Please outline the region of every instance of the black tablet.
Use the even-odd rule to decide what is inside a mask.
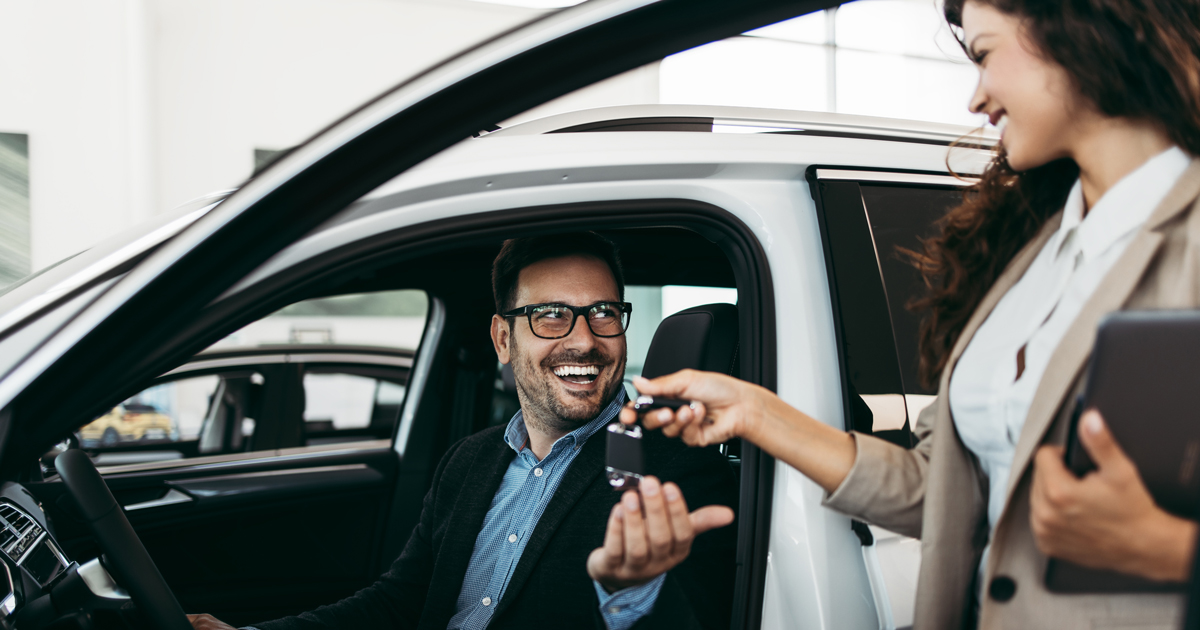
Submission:
[[[1118,311],[1102,320],[1092,356],[1085,395],[1076,404],[1065,456],[1068,467],[1081,477],[1095,468],[1076,435],[1077,423],[1083,409],[1098,408],[1118,443],[1133,461],[1158,506],[1174,514],[1195,520],[1200,506],[1200,311],[1159,310],[1155,311]],[[1186,584],[1155,582],[1118,573],[1088,569],[1065,561],[1050,559],[1045,583],[1050,591],[1066,593],[1182,591]]]

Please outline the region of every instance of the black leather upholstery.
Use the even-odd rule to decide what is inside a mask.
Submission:
[[[647,378],[654,378],[688,368],[716,372],[737,376],[738,333],[738,310],[734,304],[709,304],[691,308],[672,315],[661,322],[651,342],[641,374]]]

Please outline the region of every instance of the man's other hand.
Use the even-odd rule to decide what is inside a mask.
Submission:
[[[186,615],[195,630],[236,630],[235,628],[215,618],[208,614],[200,614],[196,615]]]
[[[732,523],[735,514],[729,507],[717,505],[703,507],[690,514],[679,487],[673,483],[662,484],[653,475],[641,479],[638,491],[628,490],[611,512],[603,546],[592,551],[587,560],[588,575],[611,592],[640,585],[673,568],[686,558],[696,535]]]

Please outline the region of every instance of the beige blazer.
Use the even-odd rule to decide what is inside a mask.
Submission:
[[[1048,592],[1043,585],[1047,559],[1035,546],[1029,520],[1029,500],[1033,453],[1042,444],[1063,444],[1072,400],[1081,389],[1099,320],[1108,312],[1121,309],[1200,308],[1200,159],[1195,159],[1142,228],[1084,307],[1054,352],[1034,398],[1016,448],[1005,508],[994,532],[977,626],[983,630],[1003,629],[1179,628],[1184,604],[1183,596],[1167,594],[1063,595]],[[973,618],[972,590],[980,557],[987,540],[987,479],[973,454],[961,443],[951,416],[947,393],[950,376],[966,345],[1005,293],[1017,282],[1062,221],[1060,212],[1021,250],[992,287],[962,331],[940,380],[937,400],[918,417],[914,431],[919,443],[910,451],[866,435],[856,435],[857,457],[848,477],[826,500],[826,505],[845,514],[921,539],[922,559],[918,582],[914,629],[962,629]]]

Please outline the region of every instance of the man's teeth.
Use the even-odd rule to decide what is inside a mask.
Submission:
[[[554,369],[554,374],[559,377],[575,375],[599,375],[599,370],[598,366],[593,365],[591,366],[559,366]]]
[[[1005,114],[998,120],[995,126],[998,132],[1003,133],[1008,123],[1008,118],[1006,114]]]

